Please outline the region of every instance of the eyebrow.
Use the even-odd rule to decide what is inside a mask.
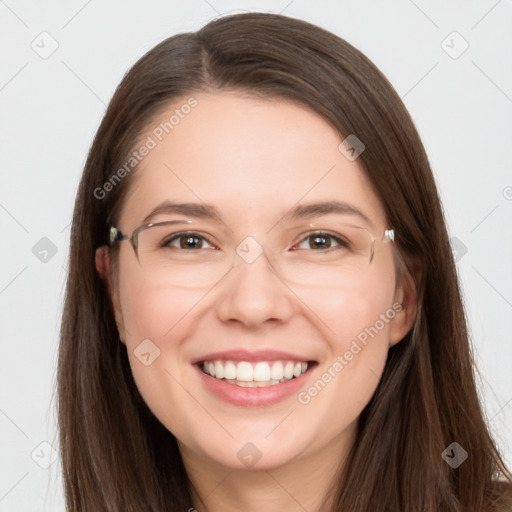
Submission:
[[[349,215],[356,216],[371,226],[373,226],[373,223],[370,218],[355,206],[345,202],[332,200],[323,202],[300,204],[285,214],[282,220],[307,219],[319,216],[333,214]]]
[[[332,201],[319,202],[303,204],[299,204],[285,214],[281,220],[288,221],[298,219],[309,219],[314,217],[332,214],[350,215],[358,217],[369,225],[373,227],[374,225],[370,218],[355,206],[345,202],[332,200]],[[143,220],[144,224],[148,223],[156,216],[162,214],[179,214],[200,219],[211,220],[223,223],[222,217],[218,209],[214,206],[209,204],[191,203],[178,203],[170,201],[164,201],[153,209]]]
[[[221,216],[217,209],[212,205],[196,203],[177,203],[169,201],[164,201],[153,209],[143,220],[143,223],[149,223],[155,216],[162,214],[179,214],[190,217],[214,220],[220,222],[222,222]]]

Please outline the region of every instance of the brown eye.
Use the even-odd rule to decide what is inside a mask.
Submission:
[[[314,233],[307,236],[298,244],[298,248],[303,249],[317,249],[324,250],[332,248],[330,247],[343,246],[347,246],[347,244],[340,238],[330,234],[321,232],[319,233]],[[308,245],[305,247],[301,247],[305,243]]]
[[[168,247],[178,249],[190,250],[206,248],[205,247],[206,244],[212,245],[210,241],[204,236],[197,233],[189,232],[184,232],[180,233],[176,233],[162,243],[162,247]],[[179,242],[177,246],[173,243],[177,241]]]

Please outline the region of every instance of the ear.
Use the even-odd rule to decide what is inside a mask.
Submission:
[[[106,285],[108,290],[109,296],[115,316],[115,318],[121,341],[125,344],[125,332],[124,321],[120,305],[119,294],[114,282],[113,271],[110,258],[109,246],[105,245],[96,249],[95,256],[95,265],[99,275]]]
[[[416,283],[420,283],[422,273],[419,261],[408,259],[407,264],[409,272],[404,269],[399,277],[395,292],[395,297],[393,307],[396,313],[395,317],[390,321],[390,347],[401,341],[411,329],[417,316],[417,290]]]

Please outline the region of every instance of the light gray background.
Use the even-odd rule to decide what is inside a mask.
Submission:
[[[64,511],[59,461],[52,462],[53,448],[58,449],[54,409],[55,367],[73,201],[87,152],[107,104],[124,73],[143,54],[163,39],[178,32],[195,30],[218,15],[241,10],[279,12],[317,24],[341,36],[365,53],[388,77],[412,114],[431,160],[444,205],[451,236],[458,251],[458,265],[475,347],[475,356],[483,378],[481,389],[489,421],[508,462],[512,464],[512,340],[512,234],[512,152],[512,4],[511,0],[453,1],[318,1],[294,0],[250,2],[216,0],[166,1],[28,1],[0,0],[1,66],[0,70],[1,152],[0,224],[1,234],[0,299],[1,329],[0,386],[0,511]],[[48,247],[47,237],[57,250],[56,254],[40,252]],[[55,52],[47,57],[52,45],[59,44]]]

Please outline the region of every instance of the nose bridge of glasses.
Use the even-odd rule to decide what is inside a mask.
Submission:
[[[269,238],[253,234],[245,237],[235,246],[231,261],[232,267],[241,267],[250,270],[254,270],[263,264],[265,268],[272,268],[277,250],[274,246]]]
[[[299,227],[287,228],[281,232],[278,228],[265,231],[253,232],[244,236],[235,248],[236,256],[248,264],[251,264],[259,258],[263,256],[271,263],[290,247],[290,240],[294,233],[298,231],[303,230],[305,237],[308,230],[313,230],[314,225],[310,223]]]

